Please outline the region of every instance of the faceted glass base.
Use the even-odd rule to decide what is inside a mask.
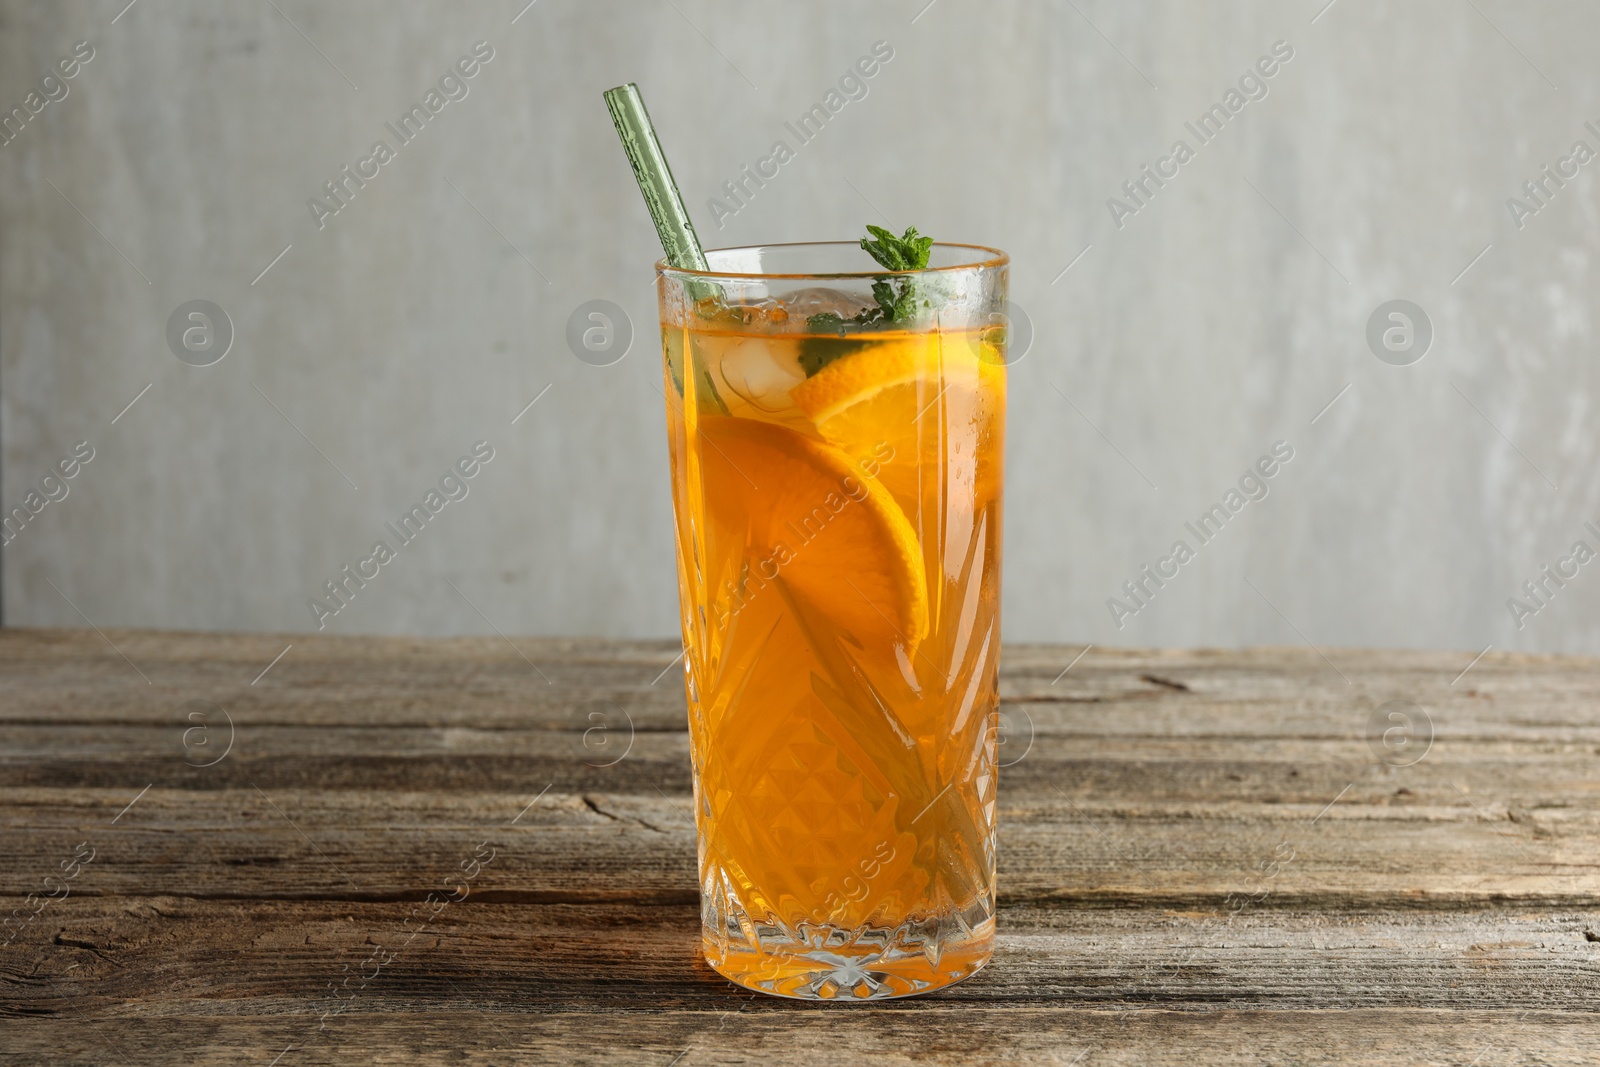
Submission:
[[[707,962],[724,977],[750,990],[802,1000],[874,1001],[928,993],[963,980],[980,970],[993,956],[994,920],[991,915],[974,926],[953,917],[906,924],[896,929],[868,928],[853,930],[823,925],[807,925],[801,928],[802,941],[771,927],[755,930],[759,951],[748,942],[719,937],[716,929],[705,930],[704,947]]]

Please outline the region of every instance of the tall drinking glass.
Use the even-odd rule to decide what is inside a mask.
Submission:
[[[931,991],[971,975],[990,959],[994,939],[996,748],[1007,256],[990,248],[935,244],[928,269],[907,273],[861,270],[865,256],[854,243],[816,243],[709,251],[706,272],[657,265],[701,888],[704,953],[711,966],[742,987],[804,999],[878,999]],[[885,326],[869,309],[907,286],[916,311]]]

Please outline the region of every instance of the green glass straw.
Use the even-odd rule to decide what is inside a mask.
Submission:
[[[603,96],[656,229],[668,263],[679,269],[708,270],[708,264],[637,87],[633,82],[604,91]]]

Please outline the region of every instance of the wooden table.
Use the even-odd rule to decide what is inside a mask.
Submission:
[[[999,952],[988,971],[940,995],[877,1006],[799,1005],[738,992],[699,961],[687,740],[675,644],[484,638],[440,640],[8,630],[0,636],[0,914],[38,912],[0,952],[0,1063],[344,1064],[369,1062],[706,1064],[1271,1063],[1596,1064],[1600,1050],[1600,661],[1491,653],[1467,668],[1470,654],[1306,650],[1121,652],[1079,647],[1009,647],[1005,658]]]

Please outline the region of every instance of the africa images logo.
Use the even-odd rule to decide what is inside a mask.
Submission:
[[[412,142],[431,120],[439,115],[450,102],[464,100],[470,93],[470,82],[495,55],[494,49],[484,40],[473,44],[470,55],[463,56],[438,80],[437,87],[429,87],[420,103],[414,104],[395,121],[383,124],[396,139],[395,148],[382,138],[373,144],[368,155],[358,160],[353,171],[349,165],[342,166],[335,178],[323,183],[323,190],[331,204],[318,197],[308,198],[307,206],[319,230],[325,228],[328,218],[339,213],[351,203],[358,192],[379,175],[381,168],[397,158],[398,150]]]
[[[1263,55],[1238,78],[1237,88],[1229,87],[1219,100],[1192,122],[1185,121],[1184,126],[1195,139],[1195,147],[1180,137],[1174,142],[1169,153],[1150,164],[1143,165],[1138,175],[1124,182],[1121,188],[1126,200],[1114,196],[1107,199],[1106,205],[1112,221],[1119,230],[1123,228],[1127,217],[1137,214],[1152,201],[1157,191],[1179,175],[1181,168],[1196,157],[1198,147],[1206,145],[1220,135],[1228,122],[1242,111],[1249,102],[1265,99],[1269,92],[1269,82],[1296,54],[1288,41],[1280,40],[1273,43],[1270,55]]]
[[[1200,549],[1215,539],[1229,521],[1243,511],[1247,504],[1266,499],[1271,490],[1269,482],[1296,454],[1291,444],[1280,440],[1239,477],[1237,487],[1227,488],[1219,503],[1214,503],[1196,519],[1184,523],[1185,530],[1196,539],[1192,547],[1187,538],[1180,538],[1173,544],[1169,554],[1147,564],[1132,578],[1125,580],[1122,587],[1126,600],[1113,596],[1106,599],[1106,605],[1118,629],[1124,628],[1127,619],[1137,615],[1153,601],[1158,592],[1179,575],[1181,568],[1196,558]]]

